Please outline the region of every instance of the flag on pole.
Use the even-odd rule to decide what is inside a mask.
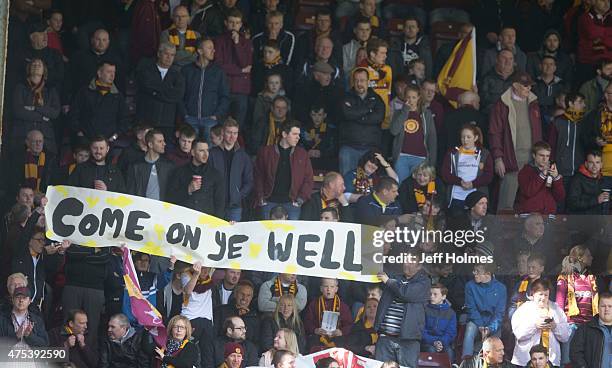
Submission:
[[[158,346],[162,347],[166,346],[167,332],[160,313],[142,294],[130,252],[127,247],[123,247],[123,265],[125,286],[130,299],[131,309],[132,313],[137,320],[139,324],[143,326],[152,336]]]
[[[438,88],[441,93],[456,109],[458,97],[463,92],[471,90],[476,83],[476,50],[475,27],[472,31],[461,40],[454,48],[449,58],[439,74],[438,79]]]

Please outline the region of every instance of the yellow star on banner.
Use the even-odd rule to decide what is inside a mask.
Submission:
[[[258,243],[250,243],[249,246],[249,257],[255,259],[258,257],[262,249],[262,245]]]
[[[97,243],[95,241],[91,240],[89,240],[85,241],[82,245],[88,247],[96,247]]]
[[[193,256],[190,254],[186,254],[184,258],[185,262],[190,263],[192,263],[193,259]]]
[[[297,266],[293,265],[287,265],[285,268],[284,273],[290,274],[294,274],[297,273]]]
[[[115,206],[121,208],[127,207],[128,205],[132,204],[133,200],[133,199],[130,198],[125,196],[120,196],[116,197],[111,197],[106,199],[106,203],[112,206]]]
[[[159,241],[161,241],[163,240],[163,236],[165,233],[165,229],[163,225],[159,224],[155,224],[154,226],[154,230],[157,235]]]
[[[167,202],[163,202],[162,205],[165,210],[169,210],[173,205],[173,204]]]
[[[55,186],[54,188],[65,197],[69,196],[68,195],[68,192],[65,186],[59,185],[61,186]]]
[[[48,239],[52,239],[54,235],[54,234],[51,229],[48,229],[45,234],[46,238]]]
[[[157,256],[164,256],[166,255],[163,250],[161,246],[152,242],[153,241],[147,241],[143,247],[139,249],[140,252],[149,254]]]
[[[353,281],[357,280],[356,279],[355,275],[352,274],[345,271],[341,271],[340,274],[339,272],[340,278],[349,280]]]
[[[201,215],[198,219],[199,224],[206,225],[212,228],[220,227],[225,226],[230,224],[226,221],[213,216],[208,215],[204,214],[205,215]]]
[[[238,270],[241,269],[240,264],[238,261],[230,261],[229,263],[229,267],[230,269],[234,269]]]
[[[96,207],[94,206],[99,202],[100,198],[88,197],[86,197],[86,201],[88,204],[90,208]]]
[[[278,230],[282,230],[288,232],[294,230],[295,230],[295,226],[288,224],[284,224],[278,221],[271,221],[267,220],[269,221],[260,221],[260,222],[267,230],[271,231]]]

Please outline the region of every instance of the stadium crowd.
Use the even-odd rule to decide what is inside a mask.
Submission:
[[[443,1],[353,0],[13,0],[10,5],[1,160],[1,275],[0,336],[5,344],[68,348],[70,365],[77,367],[163,367],[242,368],[250,366],[295,368],[295,357],[337,346],[385,363],[383,367],[417,367],[421,353],[466,367],[612,368],[612,225],[609,215],[612,169],[612,19],[609,0],[469,0]],[[494,263],[385,265],[378,284],[257,271],[221,270],[133,251],[132,256],[142,294],[161,312],[168,332],[167,344],[159,347],[134,315],[123,277],[122,251],[119,247],[97,248],[46,239],[44,211],[46,187],[68,185],[129,194],[169,202],[234,222],[265,219],[352,222],[380,227],[485,232],[485,241],[458,246],[425,241],[410,249],[400,243],[384,244],[387,256],[404,252],[417,256],[443,250],[458,254],[492,256]],[[476,83],[464,91],[441,90],[470,48],[464,47],[474,32],[477,68],[455,70],[457,74],[477,73]],[[339,313],[335,330],[322,329],[322,315],[328,311]],[[333,358],[317,360],[317,368],[340,367]]]

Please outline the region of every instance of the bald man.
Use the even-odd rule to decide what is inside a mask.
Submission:
[[[125,86],[124,67],[121,55],[111,47],[110,35],[107,30],[100,28],[95,31],[91,36],[89,49],[84,49],[78,52],[71,58],[70,62],[68,78],[70,82],[68,86],[69,90],[68,92],[74,94],[78,89],[87,85],[96,77],[97,68],[101,62],[108,61],[116,66],[115,84],[118,89],[123,92]]]
[[[513,368],[514,366],[508,361],[504,359],[504,346],[500,338],[492,336],[486,338],[483,343],[482,354],[477,356],[467,358],[461,363],[460,368],[473,368],[486,366],[493,368]]]
[[[197,47],[196,42],[200,38],[200,34],[189,27],[191,18],[187,7],[181,5],[176,7],[173,12],[172,17],[173,24],[160,35],[160,43],[168,43],[174,45],[176,48],[176,54],[174,58],[174,65],[183,66],[195,62],[197,55],[196,51]]]
[[[23,183],[37,191],[44,192],[57,168],[57,162],[54,154],[45,150],[45,136],[38,130],[31,130],[27,135],[24,148],[15,149],[11,155],[11,159],[6,161],[6,166],[0,171],[7,174],[1,177],[5,177],[10,189],[10,193],[17,194],[20,187]]]

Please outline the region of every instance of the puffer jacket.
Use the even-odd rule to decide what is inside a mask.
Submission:
[[[456,315],[449,302],[445,300],[440,304],[427,304],[425,311],[425,326],[423,333],[422,342],[431,345],[436,341],[441,341],[444,347],[450,347],[457,333],[457,320]]]

